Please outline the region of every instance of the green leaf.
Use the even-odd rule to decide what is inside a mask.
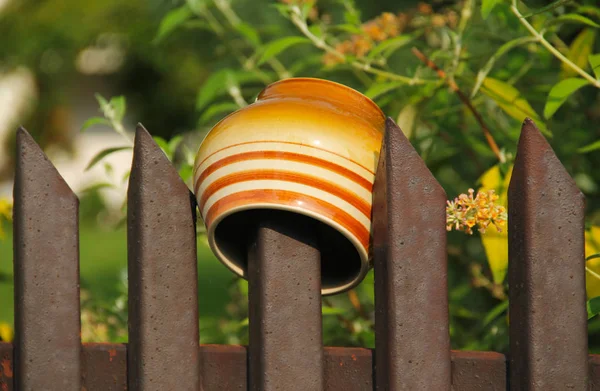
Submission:
[[[181,135],[177,135],[175,136],[169,140],[168,145],[169,151],[172,153],[174,153],[179,145],[183,140],[183,136]]]
[[[572,13],[568,13],[570,14],[565,14],[557,17],[551,20],[547,25],[548,26],[564,23],[578,23],[586,25],[597,28],[599,29],[600,25],[596,23],[590,19],[584,16],[578,14]]]
[[[95,96],[102,110],[104,111],[105,108],[109,106],[109,102],[102,96],[100,94],[96,93]]]
[[[600,258],[600,253],[594,253],[596,254],[592,254],[586,257],[585,260],[586,262],[592,259],[595,259]]]
[[[261,55],[256,65],[260,65],[284,51],[292,46],[304,43],[310,43],[310,40],[304,37],[296,36],[291,36],[275,40],[267,44],[263,47]]]
[[[113,97],[109,102],[112,107],[114,111],[114,120],[117,122],[121,122],[123,118],[126,111],[126,100],[124,96],[116,96],[118,97]]]
[[[477,76],[476,81],[471,94],[471,99],[475,96],[479,90],[483,82],[493,67],[495,63],[499,58],[510,50],[518,46],[531,42],[535,41],[535,38],[531,37],[522,37],[507,42],[502,45],[487,62],[483,68],[479,71]]]
[[[396,122],[405,135],[407,139],[411,139],[415,126],[418,109],[416,105],[412,104],[406,104],[400,112],[397,118]]]
[[[328,30],[332,31],[339,30],[349,33],[354,34],[361,34],[363,33],[361,29],[355,25],[349,24],[345,23],[347,24],[342,24],[333,26],[328,28]]]
[[[372,59],[383,53],[383,58],[388,58],[395,51],[405,46],[421,35],[420,31],[418,34],[414,34],[410,35],[407,34],[398,36],[392,39],[385,40],[379,44],[369,52],[366,58],[368,59]]]
[[[115,185],[110,183],[99,183],[92,185],[83,189],[79,191],[80,194],[91,193],[106,188],[115,188]]]
[[[188,165],[183,165],[178,171],[179,174],[181,178],[185,181],[189,180],[192,176],[193,172],[193,167]]]
[[[80,130],[82,132],[83,132],[93,125],[100,125],[98,124],[110,126],[111,124],[109,120],[101,117],[93,117],[85,121]]]
[[[488,77],[483,81],[482,92],[492,98],[505,113],[520,122],[528,117],[534,120],[541,131],[548,136],[552,135],[536,112],[533,109],[529,103],[520,93],[515,87],[503,81]]]
[[[502,2],[502,0],[482,0],[481,12],[483,20],[487,19],[494,7],[498,4]]]
[[[579,78],[568,78],[570,79],[565,79],[554,85],[548,95],[547,101],[544,110],[544,118],[549,119],[571,95],[582,87],[589,84],[589,81]]]
[[[574,0],[558,0],[546,6],[527,14],[522,16],[524,18],[528,18],[531,16],[550,11],[554,10],[554,9],[571,2]]]
[[[582,147],[577,150],[580,153],[588,153],[600,149],[600,140],[597,141],[592,143],[586,146]]]
[[[586,306],[587,310],[588,320],[592,318],[599,313],[600,313],[600,297],[595,297],[587,301]]]
[[[324,316],[331,315],[340,315],[345,313],[345,311],[343,309],[339,308],[323,306],[322,309],[322,313]]]
[[[591,29],[587,28],[582,30],[573,41],[569,49],[568,59],[572,61],[574,64],[583,69],[587,68],[588,62],[588,58],[592,51],[595,41],[596,33]],[[562,63],[562,77],[564,78],[576,76],[577,72],[564,63]]]
[[[500,303],[487,313],[483,320],[482,327],[483,328],[487,327],[490,323],[507,310],[509,304],[508,300],[505,300]]]
[[[170,161],[172,159],[171,154],[172,156],[171,150],[167,141],[161,137],[159,136],[153,136],[153,139],[163,152],[167,156]]]
[[[405,84],[404,82],[382,82],[378,83],[373,83],[365,93],[365,95],[371,99],[375,99],[380,96]]]
[[[199,121],[202,125],[205,123],[216,115],[222,113],[230,113],[235,111],[239,108],[238,105],[232,102],[224,102],[220,103],[216,103],[208,107],[202,114]]]
[[[187,4],[177,8],[170,11],[165,15],[161,21],[157,34],[154,39],[155,42],[159,42],[161,40],[173,31],[179,26],[193,16],[192,11]]]
[[[588,56],[588,60],[591,67],[596,77],[596,79],[600,79],[600,54],[594,54]]]
[[[206,79],[199,92],[196,103],[196,108],[199,110],[203,108],[215,98],[221,94],[225,93],[227,88],[226,84],[228,77],[233,71],[230,69],[223,69],[213,73]]]
[[[240,22],[234,26],[236,30],[246,38],[255,46],[260,46],[261,42],[259,34],[255,28],[248,24],[244,22]]]
[[[105,149],[96,154],[92,159],[84,171],[87,171],[93,167],[104,158],[109,155],[113,153],[125,150],[132,149],[132,147],[130,146],[125,146],[123,147],[114,147]]]

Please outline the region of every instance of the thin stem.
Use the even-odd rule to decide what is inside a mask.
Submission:
[[[552,54],[566,65],[583,77],[596,87],[600,89],[600,81],[596,79],[579,67],[566,57],[557,49],[553,46],[544,38],[542,34],[535,29],[523,16],[519,11],[517,7],[517,0],[513,0],[511,7],[512,12],[517,16],[522,25],[526,27],[529,32],[534,36],[539,43],[543,46]]]
[[[243,22],[231,7],[228,0],[216,0],[215,4],[220,11],[227,20],[231,26],[236,27]],[[283,64],[275,57],[273,57],[266,62],[273,68],[280,78],[286,78],[291,76]],[[256,45],[245,37],[244,38],[247,42],[256,49]]]
[[[231,86],[228,90],[228,92],[235,102],[239,107],[244,107],[248,105],[248,104],[243,97],[241,93],[241,91],[239,87],[234,85],[235,86]]]
[[[326,43],[323,39],[316,36],[309,30],[307,25],[301,18],[298,11],[294,11],[291,15],[291,20],[306,37],[318,48],[338,58],[344,62],[348,62],[345,56]],[[354,61],[349,64],[355,68],[366,72],[384,77],[391,80],[400,81],[410,85],[419,85],[436,82],[432,80],[426,80],[399,75],[386,71],[371,67],[370,64],[358,61]]]
[[[500,162],[504,163],[505,159],[494,139],[490,131],[479,112],[475,108],[469,98],[461,91],[456,83],[453,79],[447,77],[446,73],[428,58],[419,50],[413,47],[412,50],[413,54],[426,65],[437,73],[441,79],[445,80],[451,89],[458,95],[461,100],[471,111],[483,130],[484,135],[492,151],[496,156]]]

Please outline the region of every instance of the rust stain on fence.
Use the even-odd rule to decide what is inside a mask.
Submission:
[[[380,390],[449,390],[451,382],[450,369],[449,313],[448,306],[445,217],[445,193],[398,126],[389,117],[386,122],[386,130],[374,185],[373,204],[373,238],[375,274],[376,388]]]
[[[129,294],[129,334],[128,377],[130,390],[197,390],[199,386],[199,348],[196,234],[193,196],[170,162],[146,130],[140,124],[136,131],[133,161],[128,191],[128,262]]]
[[[9,360],[7,359],[3,359],[1,364],[2,370],[2,375],[6,376],[7,378],[11,378],[13,377],[13,373],[11,364]]]
[[[14,257],[15,301],[15,382],[20,390],[80,390],[80,354],[79,252],[78,233],[78,199],[26,130],[22,128],[17,133],[17,156],[14,189]]]
[[[510,390],[585,390],[588,385],[588,360],[584,246],[584,197],[556,156],[548,143],[532,121],[528,119],[523,124],[514,168],[508,194],[509,251],[510,345]]]

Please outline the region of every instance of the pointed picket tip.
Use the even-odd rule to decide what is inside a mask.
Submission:
[[[376,377],[376,389],[425,389],[448,390],[451,383],[451,372],[447,278],[445,213],[446,193],[397,124],[388,116],[373,191],[372,247],[374,268],[375,288]]]
[[[180,186],[184,186],[187,192],[190,189],[184,183],[176,169],[160,147],[155,141],[147,129],[140,123],[137,124],[135,135],[133,153],[132,175],[136,171],[144,171],[153,175],[159,175],[166,180],[169,179],[173,183],[178,182]]]
[[[23,126],[19,126],[16,133],[16,148],[18,153],[16,161],[16,167],[15,190],[21,190],[21,187],[26,187],[28,192],[34,189],[41,191],[43,187],[51,186],[58,195],[71,197],[73,201],[78,203],[78,199],[70,187],[28,131]],[[31,180],[35,178],[35,181]]]
[[[404,183],[404,185],[407,189],[412,189],[415,184],[426,182],[428,190],[438,192],[440,197],[446,198],[445,191],[433,175],[423,160],[407,138],[401,129],[392,118],[387,117],[385,123],[386,127],[377,169],[377,175],[382,174],[387,170],[392,170],[408,177],[412,177],[411,181]],[[402,182],[395,185],[402,186]],[[376,177],[375,182],[379,179]]]
[[[517,153],[514,165],[513,176],[516,180],[511,180],[509,187],[509,193],[518,181],[525,185],[525,182],[517,180],[518,178],[531,180],[536,179],[546,181],[552,179],[557,185],[560,181],[561,187],[566,186],[566,190],[570,193],[569,197],[573,197],[581,202],[584,200],[584,196],[573,179],[560,161],[549,143],[532,119],[526,118],[523,123],[517,149]]]

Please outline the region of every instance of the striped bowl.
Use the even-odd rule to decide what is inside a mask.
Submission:
[[[321,254],[322,294],[326,295],[338,293],[352,288],[361,281],[370,268],[370,239],[372,187],[384,129],[385,116],[374,102],[351,88],[325,80],[309,78],[290,78],[269,85],[259,95],[256,102],[231,114],[219,122],[208,134],[199,148],[194,166],[194,192],[207,230],[210,247],[220,261],[241,277],[246,277],[248,237],[252,226],[266,209],[308,216],[314,223]]]

